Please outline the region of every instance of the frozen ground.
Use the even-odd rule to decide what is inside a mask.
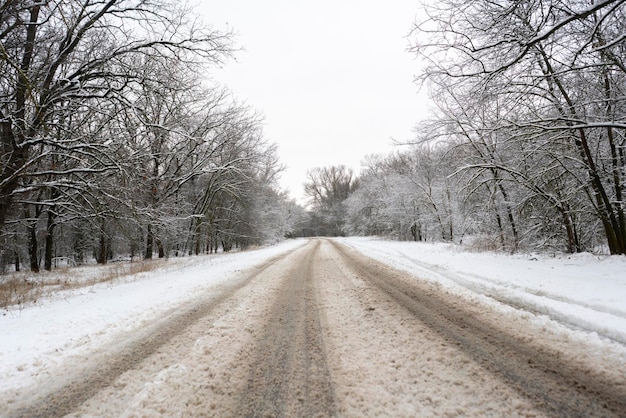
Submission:
[[[600,339],[626,344],[626,256],[596,256],[589,253],[553,256],[536,254],[513,255],[494,253],[476,253],[464,251],[457,245],[438,243],[400,242],[371,238],[347,238],[340,241],[380,261],[413,274],[421,278],[434,281],[460,292],[483,296],[484,301],[498,306],[508,312],[510,307],[548,319],[547,324],[555,322],[571,328],[596,334]]]
[[[297,240],[254,251],[173,260],[157,270],[124,277],[113,282],[55,293],[28,306],[0,311],[0,399],[17,396],[21,390],[47,381],[59,373],[59,367],[71,363],[72,358],[86,358],[101,353],[129,335],[137,333],[175,307],[198,296],[216,292],[239,272],[303,245],[306,240]],[[626,339],[626,257],[599,257],[588,254],[554,257],[535,255],[476,254],[462,251],[457,247],[444,244],[404,243],[368,238],[346,238],[339,241],[385,263],[437,284],[452,294],[460,294],[467,300],[475,300],[486,303],[490,310],[531,318],[533,322],[560,332],[566,328],[575,338],[614,354],[616,359],[624,356]],[[321,292],[331,294],[336,285],[330,271],[324,276],[327,284]],[[360,367],[358,362],[351,365],[339,364],[330,367]],[[341,343],[346,334],[338,333],[335,337]],[[348,352],[330,361],[345,359]],[[339,309],[330,302],[326,309]],[[250,309],[256,309],[258,304],[251,302]],[[336,324],[328,329],[342,329]],[[402,324],[398,324],[398,333],[402,332]],[[344,314],[335,317],[348,320]],[[81,275],[90,276],[85,270]]]

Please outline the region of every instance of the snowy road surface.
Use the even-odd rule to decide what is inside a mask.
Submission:
[[[318,416],[407,416],[623,416],[626,409],[626,381],[623,358],[610,342],[611,349],[582,341],[573,333],[542,325],[524,315],[507,314],[475,298],[454,293],[434,281],[425,281],[371,259],[337,241],[319,239],[295,246],[206,290],[161,313],[115,343],[81,356],[80,352],[26,386],[15,385],[1,392],[0,415],[7,416]]]

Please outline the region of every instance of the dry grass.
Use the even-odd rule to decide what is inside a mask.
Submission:
[[[43,292],[43,287],[36,282],[30,281],[25,277],[19,277],[19,274],[14,274],[0,278],[0,308],[6,308],[10,306],[18,305],[20,306],[29,302],[36,302],[41,296]]]
[[[479,253],[490,252],[501,252],[502,250],[501,242],[499,237],[494,235],[478,235],[473,237],[469,242],[464,244],[466,251]]]
[[[60,291],[84,288],[103,283],[113,283],[122,279],[127,280],[141,273],[146,273],[160,268],[168,264],[166,259],[113,263],[101,266],[85,266],[57,268],[50,272],[43,272],[36,274],[29,272],[18,272],[0,276],[0,309],[5,309],[11,307],[20,307],[31,303],[35,303],[41,298]],[[84,277],[88,271],[90,277]]]

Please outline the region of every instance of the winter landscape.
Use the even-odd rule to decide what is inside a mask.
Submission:
[[[53,291],[35,302],[3,309],[0,321],[1,384],[0,391],[4,404],[0,412],[3,416],[34,403],[78,376],[86,376],[106,363],[125,345],[158,326],[159,322],[194,303],[199,298],[217,294],[243,271],[279,255],[292,252],[306,245],[307,241],[299,238],[258,250],[172,260],[153,271],[121,276],[112,281],[70,290]],[[505,324],[509,317],[531,324],[559,338],[560,350],[591,362],[598,371],[614,366],[621,384],[625,384],[621,366],[626,363],[626,313],[623,302],[626,296],[625,258],[585,254],[571,256],[511,255],[489,253],[472,253],[450,244],[405,243],[371,238],[341,238],[339,242],[398,269],[410,272],[414,280],[435,283],[452,297],[470,301],[484,311],[493,311]],[[419,409],[419,404],[385,391],[379,384],[368,382],[373,390],[385,394],[374,399],[385,404],[342,410],[351,416],[374,411],[392,416],[437,415],[442,411],[458,410],[459,415],[486,413],[487,403],[465,409],[458,399],[446,399],[449,381],[431,382],[440,409]],[[150,415],[153,404],[141,402],[151,387],[168,378],[162,375],[181,367],[176,361],[154,374],[144,373],[139,387],[115,413],[120,416]],[[98,276],[102,268],[95,266],[79,270],[71,280],[79,281]],[[238,346],[216,343],[212,350],[230,351]],[[344,353],[343,361],[357,361],[359,353]],[[40,279],[54,281],[67,276],[53,273]],[[474,388],[466,395],[471,397],[490,396]],[[371,358],[366,368],[376,375],[377,362]],[[524,408],[516,411],[512,400],[507,406],[514,415],[523,415]],[[245,318],[233,332],[245,332],[247,326]],[[99,415],[98,409],[84,409],[86,415]],[[506,410],[495,410],[492,415],[502,415]],[[409,351],[400,354],[409,358],[414,355]],[[173,392],[163,396],[181,396],[179,392]],[[380,352],[375,355],[385,357],[388,353]]]
[[[399,0],[393,3],[321,0],[310,4],[240,0],[190,3],[171,0],[0,0],[0,416],[624,416],[626,409],[626,1]]]

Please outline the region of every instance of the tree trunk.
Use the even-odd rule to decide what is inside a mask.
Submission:
[[[145,259],[149,259],[149,260],[153,258],[153,248],[154,238],[151,225],[148,225],[147,228],[146,242],[146,246]]]
[[[19,175],[15,174],[26,164],[28,157],[28,148],[18,136],[23,136],[26,131],[26,100],[29,94],[30,82],[27,75],[32,61],[36,36],[39,27],[37,23],[41,5],[36,3],[30,6],[30,14],[29,23],[26,27],[26,40],[16,82],[15,97],[15,113],[11,119],[19,126],[18,133],[12,128],[12,121],[1,122],[0,135],[3,152],[11,151],[9,160],[0,174],[0,230],[4,225],[8,214],[13,203],[13,193],[19,185]],[[33,266],[33,260],[30,265]]]
[[[53,249],[54,239],[54,230],[56,225],[54,221],[55,216],[53,210],[48,210],[47,226],[46,233],[45,247],[44,262],[44,267],[46,271],[51,271],[52,267]]]
[[[100,264],[107,264],[107,240],[106,235],[103,229],[101,229],[100,234],[99,245],[99,249],[97,258],[97,262]]]
[[[417,234],[417,226],[416,222],[413,222],[410,228],[411,233],[413,240],[413,241],[417,242],[418,241]]]
[[[503,200],[506,210],[507,216],[512,233],[513,237],[513,244],[511,252],[517,252],[519,245],[519,234],[517,229],[517,225],[514,217],[513,210],[510,204],[508,193],[502,184],[496,171],[492,170],[493,175],[497,185],[499,191],[502,196]]]
[[[30,268],[32,272],[37,273],[41,270],[39,270],[38,246],[36,230],[37,230],[37,221],[33,222],[29,222],[27,229],[28,229],[28,246],[30,261]],[[29,210],[26,214],[29,219],[30,217]]]
[[[620,156],[617,149],[622,147],[616,144],[616,140],[613,128],[609,126],[607,129],[607,138],[611,154],[611,159],[613,182],[615,193],[615,198],[613,204],[614,209],[617,213],[616,225],[617,229],[616,233],[618,243],[621,248],[622,254],[626,254],[626,215],[624,212],[624,204],[622,190],[623,189],[621,176],[624,169]],[[614,113],[612,101],[612,91],[610,79],[605,67],[602,72],[603,74],[606,105],[606,112],[608,116],[613,116]]]
[[[561,212],[565,229],[566,230],[568,251],[570,253],[577,253],[581,251],[581,247],[576,230],[576,227],[569,213],[569,205],[566,204],[565,207],[560,207],[558,208]]]
[[[498,210],[497,205],[494,205],[494,210],[498,228],[498,235],[500,243],[501,249],[504,249],[506,246],[503,227],[502,222],[502,220]]]
[[[156,238],[156,242],[158,253],[158,258],[163,258],[165,257],[165,253],[164,248],[162,242],[159,238]]]

